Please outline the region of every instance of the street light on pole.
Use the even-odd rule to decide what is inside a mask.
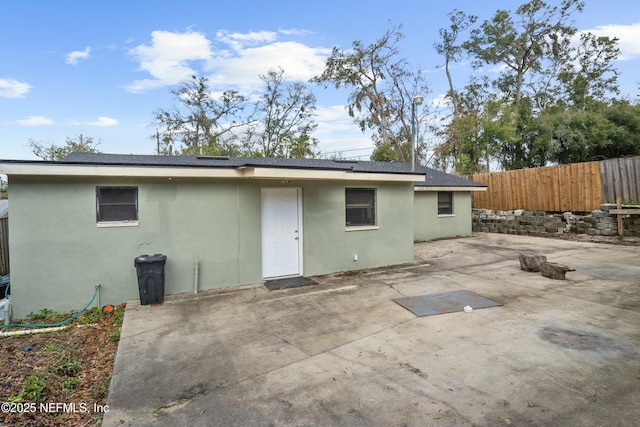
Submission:
[[[418,129],[416,121],[416,106],[422,105],[423,99],[422,94],[418,94],[414,96],[412,104],[412,121],[411,144],[412,144],[411,151],[411,172],[415,172],[415,153],[417,145],[418,139]]]

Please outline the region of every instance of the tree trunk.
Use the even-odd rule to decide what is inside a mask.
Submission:
[[[575,271],[575,269],[566,265],[557,263],[547,262],[543,262],[540,266],[540,270],[542,275],[549,278],[559,280],[565,280],[565,276],[566,272],[571,271]]]
[[[547,260],[546,256],[540,255],[525,255],[521,254],[519,257],[520,265],[521,270],[531,272],[537,272],[541,271],[541,264],[546,262]]]

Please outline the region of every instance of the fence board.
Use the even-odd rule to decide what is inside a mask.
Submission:
[[[624,162],[616,162],[614,166],[603,168],[601,162],[591,162],[491,173],[475,174],[469,178],[488,186],[488,192],[474,194],[473,207],[497,210],[510,210],[519,209],[558,212],[570,211],[575,212],[588,212],[599,208],[606,199],[603,195],[610,188],[617,188],[612,182],[620,182],[621,176],[616,170],[621,163],[625,165],[625,179],[630,182],[625,185],[630,188],[638,188],[637,178],[640,174],[640,162],[632,159],[620,159]]]
[[[615,203],[618,198],[624,201],[640,202],[640,157],[624,157],[626,158],[604,160],[599,163],[602,180],[602,203]]]
[[[5,275],[9,273],[9,256],[8,233],[8,218],[1,218],[0,221],[0,275]]]

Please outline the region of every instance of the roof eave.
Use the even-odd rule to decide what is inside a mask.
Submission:
[[[347,170],[308,169],[245,166],[241,167],[164,166],[154,165],[155,166],[104,164],[95,164],[62,162],[0,161],[0,172],[7,175],[32,176],[91,176],[114,177],[147,177],[198,178],[257,179],[331,180],[348,181],[375,181],[418,182],[424,180],[424,175],[418,174],[387,173],[383,172],[354,172]]]
[[[450,191],[464,192],[471,191],[487,191],[487,186],[442,186],[444,185],[438,186],[419,186],[414,186],[414,191],[419,192],[427,192]]]

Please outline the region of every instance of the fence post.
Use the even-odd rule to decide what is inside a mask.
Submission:
[[[623,214],[619,213],[617,215],[617,222],[619,239],[622,241],[624,237],[624,229],[622,215]],[[620,210],[622,209],[622,202],[620,198],[617,198],[617,209]]]

